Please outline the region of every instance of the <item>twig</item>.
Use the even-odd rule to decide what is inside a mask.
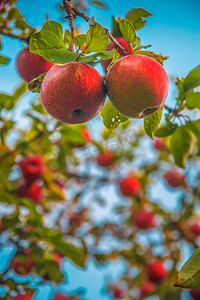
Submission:
[[[28,35],[24,36],[26,35],[15,34],[11,32],[8,32],[4,31],[1,27],[0,29],[0,34],[14,38],[24,41],[28,44],[29,44],[30,35],[26,36]]]
[[[74,45],[75,36],[74,19],[76,15],[74,12],[74,11],[71,5],[71,0],[63,0],[63,5],[67,13],[70,25],[71,31],[71,51],[74,52],[75,50],[75,43]]]

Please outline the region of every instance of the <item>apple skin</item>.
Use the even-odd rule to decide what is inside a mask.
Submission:
[[[200,298],[200,288],[198,289],[191,289],[190,292],[191,297],[195,300],[199,300]]]
[[[124,47],[126,51],[127,51],[130,55],[132,51],[131,44],[127,42],[123,36],[119,37],[115,37],[116,41],[123,47]],[[102,60],[101,63],[103,67],[105,74],[106,74],[108,70],[107,69],[110,64],[112,60],[113,59],[109,59],[107,60]],[[114,47],[114,43],[111,41],[106,50],[109,51],[111,51]],[[118,47],[117,52],[118,50],[119,54],[123,56],[124,55],[120,49]]]
[[[181,172],[176,168],[173,168],[167,172],[164,176],[169,186],[173,188],[177,188],[184,187],[185,185],[185,174]]]
[[[18,294],[14,297],[9,298],[9,300],[12,300],[10,299],[15,300],[31,300],[32,298],[30,295],[26,294],[19,294],[21,293]]]
[[[122,114],[130,118],[143,118],[146,116],[156,112],[164,103],[166,99],[168,91],[168,77],[162,65],[156,60],[147,56],[138,54],[134,54],[123,57],[113,64],[106,76],[106,80],[107,92],[110,99],[115,108]]]
[[[22,261],[16,258],[14,258],[12,265],[12,269],[19,275],[25,275],[29,274],[34,266],[34,262],[32,256],[29,252],[29,250],[25,250],[24,253],[25,257],[25,261]]]
[[[23,176],[28,183],[31,183],[38,179],[43,177],[44,173],[45,165],[42,155],[34,155],[30,153],[29,153],[27,157],[22,157],[20,161],[19,162],[19,166],[22,172]]]
[[[144,210],[138,210],[134,216],[134,224],[135,224],[137,228],[142,229],[149,229],[155,227],[155,225],[154,214],[152,212],[142,209]]]
[[[166,145],[164,139],[160,138],[156,138],[154,141],[154,147],[155,149],[160,151],[166,148]]]
[[[148,266],[147,267],[147,276],[149,280],[155,283],[159,283],[163,281],[166,277],[167,276],[167,272],[165,268],[165,266],[163,262],[159,260],[155,260],[155,261],[150,262]]]
[[[112,151],[110,150],[108,150],[103,153],[99,153],[96,158],[97,164],[102,167],[107,167],[111,165],[112,165],[112,164],[114,160],[114,155]]]
[[[147,281],[145,282],[141,285],[140,290],[141,296],[145,296],[150,293],[155,289],[155,285],[154,283],[150,281]]]
[[[197,236],[200,235],[200,222],[195,222],[190,225],[191,227],[192,232]]]
[[[104,103],[106,95],[106,91],[103,79],[99,73],[94,68],[89,65],[78,62],[71,62],[60,66],[55,66],[51,68],[42,81],[40,92],[41,92],[41,99],[44,106],[48,113],[58,120],[64,123],[73,124],[85,123],[95,117],[101,109]]]
[[[138,196],[140,192],[141,188],[141,185],[139,180],[136,176],[132,175],[128,175],[119,182],[119,188],[123,196],[129,197],[130,196]]]
[[[63,293],[58,293],[54,295],[53,300],[69,300],[72,298],[70,296],[62,294]]]
[[[16,64],[17,71],[23,80],[28,83],[29,82],[43,73],[48,72],[51,67],[55,64],[44,59],[43,57],[36,54],[30,52],[29,50],[29,46],[23,48],[17,57]]]
[[[30,183],[32,184],[27,184],[27,182],[23,181],[21,182],[20,182],[17,190],[17,194],[20,198],[24,198],[26,197],[31,199],[37,204],[41,203],[43,196],[41,186],[36,182]]]

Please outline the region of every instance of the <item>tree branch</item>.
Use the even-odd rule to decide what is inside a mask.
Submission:
[[[63,5],[65,9],[65,10],[67,13],[70,25],[71,31],[71,51],[74,52],[75,50],[75,43],[74,45],[75,36],[74,19],[76,15],[74,12],[74,11],[71,5],[71,0],[63,0]]]
[[[7,32],[2,28],[0,28],[0,34],[14,38],[24,41],[28,44],[29,44],[30,35],[27,35],[15,34],[11,32]]]

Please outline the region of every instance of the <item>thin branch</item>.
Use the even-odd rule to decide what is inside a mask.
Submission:
[[[74,11],[71,5],[71,0],[63,0],[63,5],[67,13],[70,25],[71,31],[71,51],[74,52],[75,50],[75,43],[74,45],[75,36],[74,19],[76,15],[74,12]]]
[[[4,28],[0,28],[0,34],[14,38],[24,41],[28,44],[29,44],[30,35],[25,35],[27,36],[19,34],[15,34],[11,32],[7,32],[4,30],[2,29]]]

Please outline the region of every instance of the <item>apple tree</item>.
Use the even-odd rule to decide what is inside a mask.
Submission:
[[[59,9],[64,16],[64,21],[47,19],[42,28],[38,29],[27,23],[19,9],[16,0],[0,0],[0,69],[5,68],[11,59],[3,49],[5,35],[17,40],[25,46],[16,56],[16,69],[22,80],[15,90],[8,93],[0,93],[0,192],[0,247],[11,246],[14,251],[12,257],[5,258],[6,264],[1,270],[0,285],[4,292],[3,299],[28,300],[33,299],[37,289],[48,282],[55,288],[66,280],[62,267],[64,258],[79,268],[86,269],[89,260],[94,259],[100,269],[108,262],[116,263],[120,261],[124,263],[124,273],[115,281],[109,279],[105,280],[104,292],[115,298],[140,300],[152,296],[156,299],[181,299],[188,289],[192,299],[200,299],[200,252],[199,248],[200,226],[200,216],[198,212],[200,197],[200,176],[199,172],[200,134],[199,112],[200,106],[200,65],[195,68],[184,78],[175,78],[177,93],[173,108],[165,105],[168,89],[168,79],[163,63],[169,57],[148,50],[151,45],[143,45],[138,33],[152,13],[143,8],[130,8],[123,18],[113,17],[111,30],[96,22],[94,16],[87,16],[87,2],[65,0],[59,2]],[[177,192],[178,210],[172,211],[167,209],[153,197],[152,191],[161,183],[163,191]],[[35,96],[28,111],[21,113],[21,120],[28,120],[28,127],[19,124],[12,118],[24,95],[31,96],[33,92]],[[82,290],[71,291],[66,295],[55,289],[51,299],[86,299]],[[74,18],[82,18],[88,25],[88,30],[84,32],[74,26]],[[191,247],[194,253],[181,268],[184,247]],[[105,2],[93,0],[89,3],[106,9]],[[96,68],[100,62],[104,71],[103,77]],[[92,135],[94,125],[99,131],[98,138]],[[101,126],[96,126],[95,120],[101,120]],[[90,119],[95,121],[87,124]],[[151,159],[147,154],[152,153]]]

